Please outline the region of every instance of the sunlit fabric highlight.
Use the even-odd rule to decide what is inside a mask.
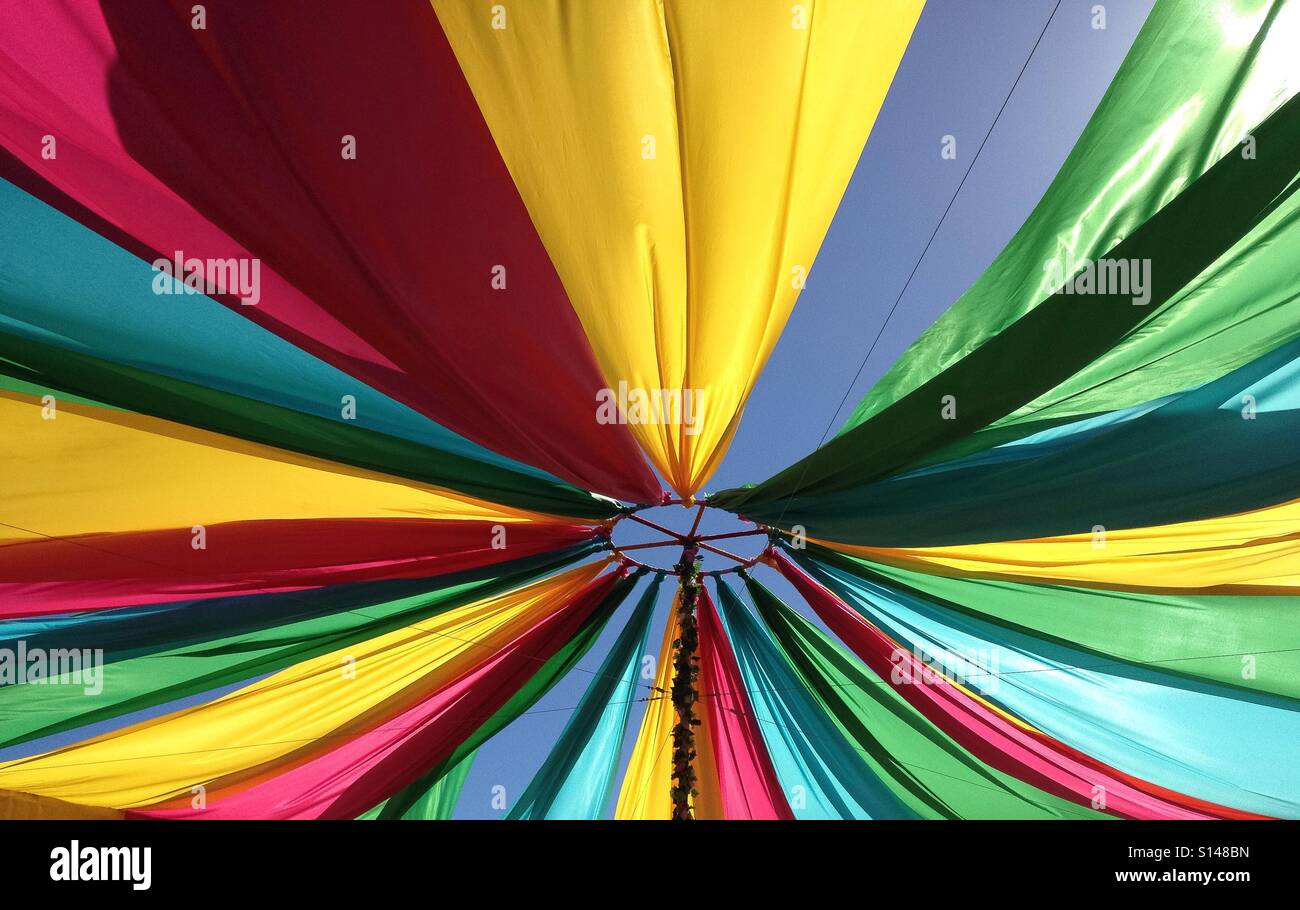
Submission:
[[[1300,60],[1293,51],[1300,38],[1300,7],[1282,0],[1233,0],[1229,3],[1167,0],[1157,3],[1067,160],[1025,224],[980,279],[939,318],[866,396],[843,429],[854,427],[977,347],[1056,289],[1045,285],[1045,264],[1059,259],[1066,277],[1087,261],[1101,257],[1247,137],[1251,131],[1300,89]],[[1161,362],[1158,375],[1167,392],[1189,385],[1178,370],[1185,364],[1202,376],[1209,365],[1175,355],[1178,369]],[[1149,385],[1151,369],[1127,385],[1147,399],[1163,392]],[[1169,346],[1178,333],[1158,332],[1138,342]],[[1269,244],[1252,243],[1250,256],[1270,257]],[[1075,414],[1098,408],[1075,404]]]

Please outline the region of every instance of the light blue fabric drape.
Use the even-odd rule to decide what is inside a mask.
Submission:
[[[638,696],[639,676],[652,614],[663,579],[657,574],[643,593],[546,760],[506,817],[512,819],[600,819],[612,791],[631,706]]]
[[[961,614],[914,595],[877,584],[805,557],[799,560],[820,581],[897,642],[952,674],[975,692],[1056,739],[1119,770],[1158,785],[1222,805],[1271,816],[1300,817],[1300,765],[1291,760],[1300,737],[1300,710],[1294,700],[1261,693],[1247,698],[1241,690],[1112,659]]]
[[[732,589],[719,578],[718,609],[731,642],[744,683],[780,784],[797,819],[917,818],[870,769],[788,663],[773,640]]]

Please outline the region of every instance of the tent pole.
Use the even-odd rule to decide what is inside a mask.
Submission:
[[[695,755],[695,727],[701,722],[696,718],[695,707],[699,697],[697,687],[699,669],[696,605],[701,585],[701,577],[698,562],[698,547],[689,537],[676,569],[679,579],[678,615],[679,637],[674,643],[674,671],[671,694],[676,713],[676,723],[672,731],[672,755],[673,777],[671,791],[673,820],[692,820],[693,816],[690,800],[696,793],[696,777],[693,762]]]

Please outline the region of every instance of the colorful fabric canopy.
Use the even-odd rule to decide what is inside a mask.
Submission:
[[[235,5],[210,12],[179,0],[13,9],[0,40],[0,813],[3,817],[448,820],[497,733],[531,713],[568,713],[557,740],[539,749],[534,777],[497,813],[512,819],[672,818],[675,792],[697,819],[1231,819],[1300,816],[1300,773],[1289,757],[1300,734],[1300,453],[1300,275],[1300,1],[1158,0],[1105,96],[1038,206],[992,265],[867,393],[834,439],[770,479],[703,500],[757,523],[773,544],[739,568],[676,585],[611,542],[616,522],[669,498],[691,504],[722,462],[753,387],[789,318],[922,14],[923,0],[626,0],[592,3],[403,0],[377,11],[360,4]],[[694,685],[693,792],[674,779],[675,695]],[[542,700],[569,676],[582,683],[562,709]],[[692,577],[693,528],[675,573]],[[763,575],[798,595],[783,603]]]

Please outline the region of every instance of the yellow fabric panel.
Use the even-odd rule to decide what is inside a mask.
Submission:
[[[54,419],[43,419],[40,399],[13,392],[0,392],[0,522],[0,544],[42,536],[60,537],[87,533],[151,530],[239,520],[386,517],[482,520],[501,522],[560,520],[495,505],[415,482],[347,466],[129,412],[60,401]]]
[[[622,783],[614,814],[615,819],[644,820],[669,820],[672,814],[672,804],[669,791],[672,784],[671,733],[676,718],[670,694],[673,671],[673,643],[678,634],[677,602],[674,598],[660,648],[654,685]]]
[[[923,5],[923,0],[629,0],[583,3],[541,0],[505,5],[504,16],[478,0],[431,0],[473,93],[582,323],[612,390],[689,390],[697,418],[694,427],[658,421],[629,425],[651,460],[681,496],[692,494],[706,482],[725,452],[750,389],[778,338],[858,159]]]
[[[1286,594],[1300,593],[1300,504],[1298,500],[1254,511],[1211,519],[1142,528],[1107,530],[1103,539],[1087,533],[1019,541],[929,548],[875,548],[817,540],[824,546],[846,553],[921,571],[965,576],[1014,578],[1018,580],[1134,590],[1216,590],[1222,593]]]
[[[565,604],[605,567],[601,562],[576,568],[518,590],[470,604],[382,636],[298,664],[206,704],[184,709],[44,754],[0,764],[0,788],[32,793],[91,806],[138,808],[189,794],[192,786],[202,784],[212,793],[265,771],[271,762],[284,762],[286,767],[311,758],[395,715],[463,675]]]

